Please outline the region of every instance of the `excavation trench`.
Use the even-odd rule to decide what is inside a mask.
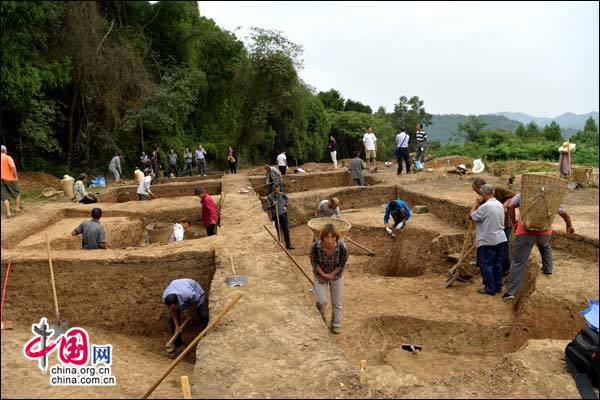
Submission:
[[[345,241],[350,253],[347,269],[352,272],[390,277],[411,277],[420,276],[428,272],[439,273],[445,273],[452,265],[449,255],[459,252],[464,238],[463,234],[440,235],[421,228],[417,225],[410,225],[398,233],[395,238],[389,237],[383,228],[367,227],[359,225],[353,225],[348,237],[353,240],[373,251],[375,255],[369,256],[367,251],[347,240]],[[304,256],[309,254],[313,238],[311,230],[305,224],[290,229],[292,242],[296,248],[291,252],[295,255]],[[472,260],[471,256],[468,261]]]
[[[322,189],[336,187],[353,186],[352,176],[345,170],[330,172],[320,172],[304,174],[287,173],[284,177],[285,193],[301,192],[318,189]],[[268,187],[265,186],[265,175],[255,175],[249,177],[251,185],[260,196],[266,196],[268,193]],[[374,185],[380,181],[371,176],[365,176],[365,185]]]
[[[195,196],[195,190],[196,186],[200,186],[212,196],[221,194],[221,181],[213,180],[205,180],[194,182],[180,182],[159,184],[151,186],[151,191],[159,198],[171,198],[189,196]],[[98,199],[100,203],[120,203],[132,201],[139,201],[137,190],[137,185],[132,185],[115,188],[99,195]]]
[[[201,214],[201,206],[192,208],[179,208],[164,212],[150,212],[142,214],[127,213],[123,216],[111,216],[125,213],[119,212],[106,211],[100,221],[106,234],[108,249],[139,247],[148,245],[148,238],[147,225],[156,222],[176,223],[185,217],[191,221],[191,226],[185,231],[184,240],[196,239],[208,236],[202,223]],[[46,246],[46,234],[48,236],[52,250],[77,250],[81,248],[81,236],[73,237],[70,233],[83,221],[89,219],[89,210],[69,210],[65,213],[69,216],[62,219],[26,236],[16,247],[20,249],[45,250]]]
[[[213,251],[197,252],[185,252],[152,259],[132,256],[123,258],[104,257],[99,251],[90,251],[85,257],[64,259],[60,258],[53,259],[53,265],[61,318],[68,321],[71,327],[99,328],[126,335],[141,336],[158,339],[166,334],[166,324],[163,317],[165,310],[162,304],[162,292],[173,279],[190,278],[200,283],[209,299],[211,284],[215,271],[215,256]],[[6,295],[5,318],[26,326],[39,322],[41,317],[47,317],[49,321],[54,319],[54,306],[47,258],[42,260],[12,263],[10,290]],[[193,324],[190,335],[196,332]],[[157,345],[157,351],[162,349]]]

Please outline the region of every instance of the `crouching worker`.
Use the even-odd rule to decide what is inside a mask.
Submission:
[[[78,179],[74,185],[75,198],[78,203],[89,204],[97,203],[97,199],[94,195],[87,192],[85,188],[88,180],[88,176],[84,173],[79,175]]]
[[[332,307],[331,329],[334,334],[339,334],[341,330],[342,309],[343,297],[343,273],[348,257],[348,252],[339,232],[335,228],[332,224],[326,224],[322,229],[319,236],[319,240],[314,241],[311,248],[310,258],[314,276],[314,290],[316,298],[316,306],[320,313],[324,321],[326,321],[324,313],[327,302],[328,292],[330,292]]]
[[[328,200],[322,200],[319,204],[315,212],[315,217],[320,218],[327,218],[331,217],[340,218],[341,214],[339,207],[340,201],[336,196]]]
[[[205,329],[208,324],[209,318],[209,311],[205,293],[201,286],[195,280],[183,278],[171,281],[163,293],[163,301],[168,309],[166,315],[168,323],[169,339],[177,333],[178,335],[174,342],[166,347],[166,353],[173,353],[176,348],[183,345],[181,317],[181,312],[187,312],[186,319],[191,317],[195,312],[199,320],[201,330]]]
[[[395,229],[399,229],[403,227],[406,221],[410,220],[411,214],[410,208],[403,200],[397,199],[389,202],[386,208],[384,216],[384,225],[386,230],[390,231],[388,225],[390,214],[394,220],[393,226]]]
[[[143,180],[139,183],[137,191],[138,197],[140,201],[145,201],[150,200],[150,196],[157,197],[151,192],[150,187],[152,182],[151,169],[146,168],[144,171],[145,176],[144,176]]]
[[[185,218],[178,223],[173,224],[173,230],[168,242],[172,243],[184,240],[185,232],[191,225],[191,223],[189,219]]]

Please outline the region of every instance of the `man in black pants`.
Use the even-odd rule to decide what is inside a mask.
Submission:
[[[288,197],[284,193],[280,193],[280,186],[275,184],[272,193],[268,195],[267,199],[268,203],[268,208],[270,211],[278,233],[278,237],[280,240],[280,230],[283,234],[287,249],[294,249],[291,243],[288,220],[286,210],[287,212],[287,203]],[[277,211],[279,215],[277,217]]]
[[[400,133],[396,137],[396,146],[395,153],[397,157],[398,166],[397,169],[397,175],[401,174],[403,169],[402,166],[402,161],[404,161],[406,166],[406,173],[409,174],[410,172],[410,161],[408,145],[409,144],[410,136],[406,133],[406,129],[404,127],[400,128]]]
[[[191,279],[176,279],[171,282],[163,292],[163,301],[168,309],[166,316],[168,323],[169,339],[180,329],[181,319],[181,312],[187,310],[188,315],[195,312],[200,322],[200,329],[203,330],[208,325],[209,317],[208,301],[206,299],[205,293],[201,286],[195,281]],[[173,353],[176,348],[183,345],[182,332],[180,332],[173,344],[166,347],[167,353]]]

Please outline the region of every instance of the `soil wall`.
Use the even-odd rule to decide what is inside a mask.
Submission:
[[[165,328],[163,317],[165,309],[162,305],[162,294],[167,285],[174,279],[189,278],[196,280],[208,294],[215,269],[214,252],[185,252],[153,259],[136,258],[92,260],[88,259],[54,260],[53,264],[61,319],[68,321],[70,326],[81,326],[100,327],[126,334],[153,336],[160,335]],[[37,323],[42,316],[47,317],[49,322],[54,319],[54,308],[47,260],[13,263],[10,278],[10,289],[7,293],[5,308],[5,318],[25,324]],[[4,276],[6,266],[2,264],[2,275]]]

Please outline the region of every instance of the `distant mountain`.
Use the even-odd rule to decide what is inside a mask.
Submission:
[[[457,114],[444,114],[440,115],[432,114],[432,125],[428,126],[426,131],[431,140],[438,140],[443,144],[447,143],[452,137],[455,141],[462,142],[465,140],[459,137],[455,137],[455,134],[458,133],[458,124],[463,122],[467,119],[467,115]],[[497,129],[502,129],[514,132],[520,123],[502,116],[488,114],[486,115],[478,115],[477,117],[484,121],[487,124],[484,129],[488,130]]]
[[[582,129],[585,125],[586,120],[591,116],[598,124],[599,116],[599,112],[592,112],[584,114],[576,114],[568,112],[554,118],[537,117],[522,113],[516,112],[517,113],[509,112],[498,112],[500,113],[489,114],[492,115],[503,116],[510,119],[526,124],[534,121],[538,126],[543,127],[554,121],[567,133],[569,132],[569,128],[576,130]]]

